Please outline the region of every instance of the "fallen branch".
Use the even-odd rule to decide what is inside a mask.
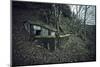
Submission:
[[[34,36],[34,38],[58,38],[55,36]],[[63,35],[60,35],[57,37],[61,38],[70,36],[72,34],[67,34]]]

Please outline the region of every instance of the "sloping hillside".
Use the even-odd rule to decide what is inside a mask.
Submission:
[[[42,64],[59,63],[65,63],[80,62],[91,61],[95,61],[96,59],[96,42],[95,37],[96,39],[95,27],[89,26],[86,28],[88,29],[87,32],[86,40],[84,40],[79,36],[74,33],[72,33],[76,30],[73,30],[73,29],[78,26],[76,24],[72,24],[70,20],[74,18],[70,18],[70,9],[67,5],[66,7],[68,7],[65,9],[64,9],[65,7],[64,6],[62,10],[64,10],[63,15],[61,17],[64,19],[58,24],[62,26],[61,27],[62,31],[60,31],[61,33],[64,29],[65,33],[70,33],[72,34],[68,37],[62,39],[60,44],[58,46],[56,50],[52,50],[52,51],[47,49],[42,45],[41,40],[37,39],[32,40],[29,38],[31,38],[29,34],[25,29],[24,25],[24,21],[30,20],[34,20],[34,23],[39,20],[44,22],[44,25],[46,22],[44,21],[46,21],[42,15],[45,15],[39,10],[37,9],[41,8],[45,8],[43,6],[44,2],[41,7],[39,4],[41,3],[34,3],[33,4],[34,7],[32,7],[32,3],[29,4],[25,3],[21,3],[17,4],[16,1],[14,4],[13,2],[13,6],[12,11],[13,9],[12,16],[13,16],[12,19],[12,65],[16,66],[17,65],[33,65]],[[54,16],[51,16],[50,21],[52,23],[48,23],[48,25],[51,24],[52,26],[56,26],[54,21],[52,20],[55,20]],[[51,42],[50,45],[53,45],[53,42]],[[46,42],[47,42],[46,38],[45,41]],[[72,26],[73,28],[69,27]],[[48,5],[49,7],[50,5],[50,4]],[[46,9],[48,8],[46,7],[45,7]],[[68,12],[68,13],[66,12],[67,10]],[[73,31],[73,32],[71,31],[72,29]],[[82,37],[84,37],[83,34]],[[65,17],[68,16],[67,18]],[[44,4],[46,5],[48,4]],[[49,9],[51,9],[50,7]],[[68,10],[66,9],[68,8]],[[47,45],[46,43],[45,45]],[[39,8],[36,8],[37,7]],[[73,26],[74,25],[76,26]]]

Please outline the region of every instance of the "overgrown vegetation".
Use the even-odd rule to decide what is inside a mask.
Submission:
[[[12,7],[13,7],[13,11],[12,16],[13,16],[12,27],[12,65],[16,66],[17,65],[33,65],[42,64],[59,63],[63,63],[68,62],[66,63],[73,62],[78,62],[91,61],[95,61],[96,59],[96,25],[88,25],[87,22],[87,17],[91,16],[91,10],[88,9],[91,8],[95,8],[95,6],[88,6],[80,5],[80,6],[75,5],[73,6],[77,7],[72,10],[76,10],[76,14],[75,12],[71,10],[73,5],[60,4],[50,3],[38,3],[22,2],[18,2],[14,1]],[[58,30],[57,35],[68,34],[66,33],[71,34],[69,37],[66,37],[62,39],[60,39],[59,46],[57,43],[57,49],[52,51],[44,47],[41,41],[42,40],[37,39],[33,40],[30,40],[31,37],[30,37],[29,33],[25,30],[23,22],[24,21],[26,20],[44,21],[44,24],[52,25],[53,26]],[[95,17],[94,19],[92,17],[92,21],[93,20],[95,21]],[[53,45],[53,42],[49,43],[52,45]],[[92,15],[93,17],[96,15]],[[90,15],[89,13],[90,10]],[[47,45],[46,43],[45,45]]]

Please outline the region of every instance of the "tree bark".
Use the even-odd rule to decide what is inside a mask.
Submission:
[[[84,17],[84,40],[86,40],[86,18],[87,10],[87,6],[85,6],[85,10]]]

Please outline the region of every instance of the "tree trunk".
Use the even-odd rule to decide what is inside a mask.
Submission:
[[[87,6],[85,6],[85,10],[84,17],[84,40],[86,40],[86,18],[87,10]]]

